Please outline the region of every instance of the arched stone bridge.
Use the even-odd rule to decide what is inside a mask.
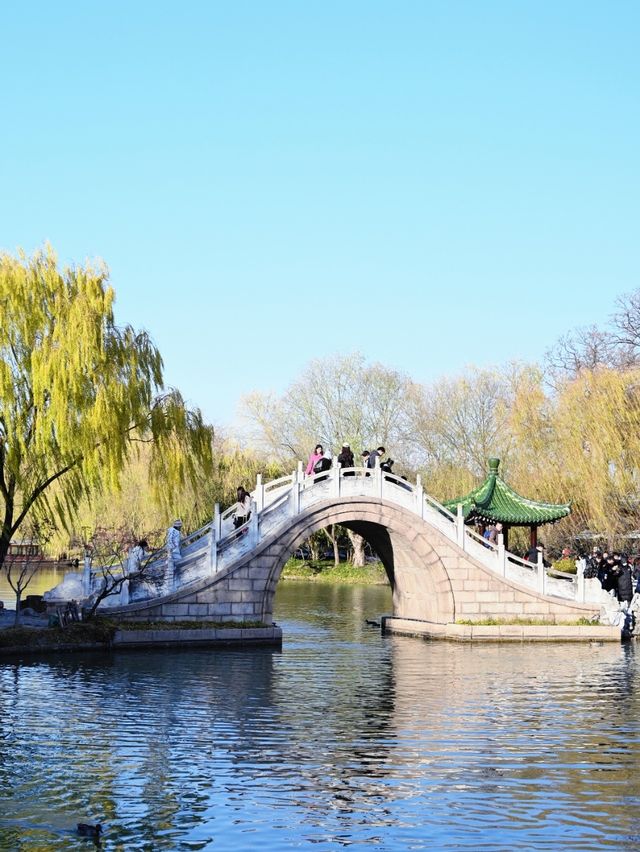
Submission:
[[[122,618],[141,620],[254,620],[272,624],[274,594],[284,565],[293,552],[315,531],[336,523],[364,536],[382,560],[392,588],[394,617],[443,624],[460,619],[478,620],[526,617],[552,623],[596,615],[600,609],[601,593],[580,577],[571,580],[548,577],[541,563],[535,566],[505,551],[502,541],[494,547],[464,525],[461,513],[456,516],[424,492],[420,479],[414,484],[379,470],[337,469],[310,477],[303,476],[301,464],[292,475],[263,485],[259,476],[252,498],[254,510],[248,523],[239,530],[233,530],[231,509],[221,515],[217,509],[212,522],[183,540],[182,558],[175,566],[164,552],[157,555],[156,570],[161,572],[162,589],[134,585],[110,611]]]

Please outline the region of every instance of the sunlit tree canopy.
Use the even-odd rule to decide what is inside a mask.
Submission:
[[[172,489],[211,465],[211,429],[205,425],[199,411],[187,409],[178,390],[163,390],[162,357],[146,332],[135,331],[131,326],[116,327],[113,313],[114,295],[105,266],[89,264],[61,269],[50,247],[31,256],[0,254],[0,491],[2,518],[0,541],[0,565],[3,561],[10,540],[30,512],[48,513],[66,525],[83,495],[95,488],[117,488],[119,476],[137,442],[148,442],[153,447],[149,466],[158,499],[170,501]]]

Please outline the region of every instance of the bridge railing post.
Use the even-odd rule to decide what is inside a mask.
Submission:
[[[251,511],[251,515],[249,523],[250,536],[250,540],[253,547],[257,546],[260,537],[259,522],[259,516],[255,501],[252,501]]]
[[[262,479],[262,474],[258,473],[256,477],[256,485],[254,493],[254,498],[256,505],[256,511],[261,512],[264,507],[264,485]]]
[[[542,551],[538,551],[537,568],[537,584],[538,592],[545,595],[546,589],[546,571],[543,560],[543,556]]]
[[[340,465],[336,456],[333,460],[332,474],[333,480],[333,495],[339,497],[340,495],[341,482],[340,469],[341,471]]]
[[[120,598],[119,603],[121,606],[125,606],[129,604],[129,579],[125,579],[122,584],[120,591]]]
[[[175,565],[172,552],[168,550],[167,559],[163,587],[164,585],[164,595],[174,591],[175,583]]]
[[[376,463],[374,471],[374,476],[377,477],[376,486],[377,493],[381,500],[383,496],[384,480],[383,471],[380,469],[379,458],[376,458]]]
[[[580,603],[584,603],[586,598],[585,581],[584,573],[586,566],[586,561],[584,558],[576,559],[577,594],[577,601]]]
[[[458,546],[465,550],[465,538],[464,517],[462,504],[458,503],[457,505],[456,522],[456,539]]]
[[[416,496],[416,513],[424,520],[424,488],[422,482],[421,476],[419,473],[416,478],[416,488],[415,492]]]
[[[84,595],[88,597],[92,593],[91,584],[91,571],[92,559],[90,554],[85,550],[83,570],[83,589]]]
[[[503,533],[499,533],[498,538],[497,550],[498,570],[500,574],[504,577],[506,576],[506,552],[504,542],[504,537]]]
[[[302,464],[299,462],[298,470],[294,472],[290,496],[290,510],[291,516],[295,517],[300,511],[300,498],[304,474],[302,470]]]
[[[211,525],[209,543],[210,573],[215,573],[217,569],[217,544],[221,537],[221,519],[220,504],[216,503],[214,507],[214,513]]]

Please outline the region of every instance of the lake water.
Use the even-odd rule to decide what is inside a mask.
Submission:
[[[23,593],[21,598],[24,600],[26,596],[31,594],[40,595],[62,582],[66,573],[75,573],[74,569],[70,567],[61,567],[42,570],[37,571]],[[0,601],[4,604],[5,608],[15,610],[15,593],[11,588],[7,580],[6,571],[0,571]]]
[[[284,629],[283,649],[127,652],[0,662],[0,850],[85,850],[93,844],[72,834],[76,822],[102,822],[107,830],[101,848],[112,850],[367,850],[554,850],[637,849],[640,845],[640,717],[638,656],[634,645],[462,645],[382,635],[364,621],[390,610],[389,589],[280,583],[275,616]]]

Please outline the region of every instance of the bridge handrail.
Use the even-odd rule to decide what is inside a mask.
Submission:
[[[194,542],[202,538],[210,533],[212,524],[212,521],[208,521],[205,525],[190,533],[181,539],[181,548],[187,547]]]
[[[507,561],[511,563],[535,573],[538,569],[537,563],[532,562],[511,552],[507,552]]]
[[[291,485],[296,479],[296,473],[289,474],[263,484],[265,495],[269,492],[285,486]]]
[[[423,496],[424,501],[432,508],[449,521],[455,524],[457,516],[453,513],[437,500],[425,492]]]
[[[400,476],[391,472],[382,471],[382,476],[384,477],[384,481],[389,482],[411,493],[416,493],[416,486],[404,479]]]

